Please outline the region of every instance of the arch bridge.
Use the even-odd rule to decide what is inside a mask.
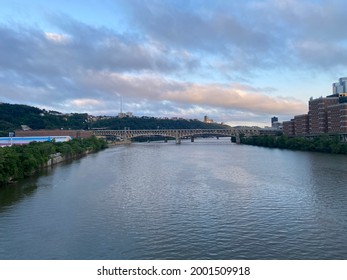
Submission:
[[[235,137],[237,143],[240,143],[240,136],[245,136],[247,137],[255,135],[259,135],[259,129],[236,129],[232,128],[230,129],[161,129],[139,130],[132,130],[128,129],[120,130],[94,130],[93,133],[96,136],[112,136],[120,138],[126,141],[136,137],[145,136],[156,136],[171,137],[176,139],[176,144],[180,144],[182,138],[186,138],[191,137],[193,143],[194,137],[199,136],[211,136],[209,135],[218,136],[224,136]]]

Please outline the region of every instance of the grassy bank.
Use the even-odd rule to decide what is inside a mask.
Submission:
[[[347,143],[340,142],[338,136],[332,137],[325,136],[321,136],[317,137],[312,140],[304,138],[299,137],[291,138],[281,135],[283,136],[255,136],[247,138],[241,138],[241,143],[243,144],[274,148],[288,149],[293,150],[309,151],[329,153],[342,154],[347,154]]]
[[[98,139],[94,137],[87,139],[74,139],[68,142],[57,143],[51,142],[44,142],[42,143],[34,142],[27,145],[6,147],[0,148],[0,186],[5,185],[14,180],[21,179],[30,176],[38,170],[48,165],[49,162],[53,155],[60,154],[64,158],[72,158],[80,156],[89,152],[95,152],[107,147],[107,143],[102,139]]]

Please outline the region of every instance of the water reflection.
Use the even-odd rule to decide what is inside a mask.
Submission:
[[[112,148],[71,163],[53,168],[52,172],[25,184],[9,193],[2,191],[0,219],[0,258],[20,259],[342,259],[347,258],[346,214],[347,209],[346,174],[341,174],[347,163],[347,158],[342,156],[286,151],[231,144],[230,141],[196,139],[194,143],[184,140],[180,146],[170,143],[144,143]],[[24,192],[27,187],[29,195]]]
[[[24,182],[15,182],[8,185],[0,188],[0,213],[7,207],[17,203],[29,196],[34,195],[38,187],[36,183],[37,179],[30,178],[32,179],[28,179]]]

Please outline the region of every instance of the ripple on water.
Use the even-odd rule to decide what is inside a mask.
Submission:
[[[56,166],[50,173],[31,181],[24,181],[22,186],[10,193],[6,192],[6,205],[0,205],[0,259],[222,259],[347,259],[347,189],[346,158],[333,155],[323,155],[235,145],[228,143],[216,145],[211,144],[213,140],[205,139],[201,142],[197,139],[195,143],[184,142],[180,145],[150,143],[113,148],[84,158],[69,165]],[[37,186],[29,191],[21,191],[33,183]]]

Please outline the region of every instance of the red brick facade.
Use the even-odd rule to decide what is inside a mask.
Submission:
[[[289,136],[293,136],[295,135],[294,120],[290,120],[292,121],[284,121],[283,124],[283,134]]]
[[[320,97],[322,98],[315,99],[311,99],[309,102],[309,133],[312,134],[318,134],[327,133],[328,131],[328,122],[327,107],[333,105],[338,104],[340,98],[336,97],[332,97],[326,98]]]
[[[309,115],[307,114],[303,114],[305,115],[299,115],[294,117],[294,129],[295,135],[300,136],[304,136],[309,134]]]
[[[25,131],[21,130],[18,130],[14,132],[17,137],[42,136],[70,136],[73,138],[88,138],[92,136],[92,131],[78,130],[29,130]]]
[[[328,109],[328,132],[331,133],[347,133],[347,103],[342,103],[337,105],[329,106]]]
[[[308,114],[300,115],[296,116],[290,121],[283,122],[283,134],[289,136],[300,136],[321,134],[328,133],[347,133],[347,102],[341,96],[334,96],[322,97],[315,99],[310,99],[309,104],[309,110]]]

